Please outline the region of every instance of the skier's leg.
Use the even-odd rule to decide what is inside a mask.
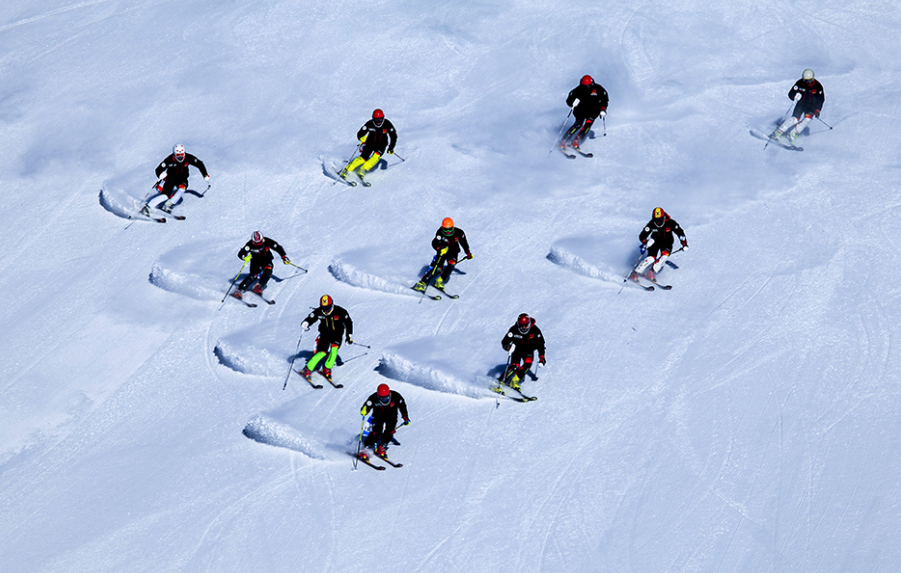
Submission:
[[[361,155],[353,159],[344,169],[345,173],[350,173],[354,171],[367,160]]]
[[[793,115],[784,121],[776,130],[772,135],[773,138],[778,138],[793,127],[798,123],[799,119]]]
[[[331,343],[328,352],[328,356],[324,365],[324,368],[331,370],[334,366],[336,362],[339,348],[339,344],[335,343]]]
[[[647,268],[655,261],[655,256],[649,252],[647,257],[643,260],[636,266],[635,271],[639,275],[644,273]]]
[[[560,144],[563,148],[566,144],[579,129],[581,127],[584,120],[576,116],[574,122],[561,139]]]
[[[256,279],[257,274],[261,272],[261,265],[257,258],[252,258],[248,275],[238,284],[237,290],[243,291],[247,289]]]
[[[362,177],[375,166],[378,162],[381,156],[380,152],[374,152],[365,162],[358,172],[358,176]]]
[[[652,268],[655,273],[659,272],[663,267],[665,263],[669,258],[670,252],[667,248],[661,251],[659,256],[654,263]]]
[[[581,141],[586,137],[590,130],[593,124],[594,119],[589,118],[585,120],[585,121],[581,128],[578,132],[573,139],[572,144],[574,148],[578,149]]]
[[[272,275],[273,269],[271,264],[263,267],[258,280],[258,284],[261,290],[265,288]]]

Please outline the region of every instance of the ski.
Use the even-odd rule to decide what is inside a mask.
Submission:
[[[409,287],[413,290],[418,293],[420,293],[424,295],[424,296],[433,300],[441,300],[442,297],[437,295],[432,295],[416,289],[413,287]]]
[[[257,296],[269,305],[274,305],[276,301],[269,299],[265,298],[261,293],[258,293],[252,290],[250,291]]]
[[[576,152],[584,157],[588,158],[592,158],[593,157],[593,153],[587,152],[583,152],[581,149],[577,148],[573,148]]]
[[[166,219],[162,217],[155,217],[151,215],[146,215],[139,212],[133,215],[129,215],[128,219],[132,220],[137,219],[147,220],[159,223],[166,223]]]
[[[526,396],[519,391],[519,396],[507,394],[504,386],[499,383],[497,385],[493,385],[490,389],[494,392],[512,400],[522,403],[526,403],[532,401],[537,400],[537,397]],[[508,386],[505,388],[513,389]]]
[[[379,455],[377,453],[377,457],[382,460],[386,463],[395,468],[399,468],[403,467],[403,464],[393,462],[385,456]]]
[[[349,452],[349,455],[354,458],[355,458],[366,465],[376,470],[385,471],[386,467],[377,465],[370,461],[368,457],[362,457],[362,455],[355,454]]]
[[[452,299],[459,299],[459,295],[455,294],[448,293],[444,288],[440,288],[434,285],[430,285],[434,288],[445,294],[447,296]]]
[[[299,371],[295,369],[293,371],[300,375],[303,379],[307,381],[314,389],[321,389],[324,387],[321,385],[315,384],[312,380],[312,379],[307,377],[303,375],[302,371]]]
[[[750,130],[751,135],[755,137],[776,145],[785,149],[795,151],[803,151],[802,147],[797,146],[783,142],[781,139],[772,137],[761,132],[755,129]]]
[[[354,187],[357,185],[356,182],[348,180],[340,176],[340,171],[335,171],[333,172],[337,175],[336,180],[337,181],[343,183],[349,186]]]
[[[569,159],[576,159],[576,155],[568,153],[567,152],[565,147],[560,147],[558,144],[557,148],[563,155]]]
[[[656,279],[648,279],[650,282],[664,290],[670,290],[672,289],[672,285],[667,285],[659,283]]]
[[[371,187],[371,183],[365,180],[363,176],[364,175],[362,175],[358,173],[357,175],[361,182],[363,186],[367,187]]]
[[[235,291],[230,294],[232,298],[236,299],[244,304],[248,307],[252,308],[256,308],[257,304],[245,301],[239,291]]]
[[[321,370],[317,370],[318,373],[324,378],[335,388],[344,388],[343,384],[337,384],[329,377],[324,374]],[[319,386],[320,388],[323,386]]]
[[[647,291],[654,291],[656,287],[648,285],[644,285],[639,282],[638,278],[625,277],[624,282],[628,281]]]
[[[667,259],[666,264],[669,266],[674,269],[679,269],[679,266]]]

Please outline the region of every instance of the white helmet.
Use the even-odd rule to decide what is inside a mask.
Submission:
[[[809,81],[814,79],[815,75],[814,76],[814,71],[811,69],[805,69],[802,75],[802,79]]]
[[[180,144],[176,144],[173,149],[173,154],[177,161],[182,161],[185,157],[185,150],[184,146]]]

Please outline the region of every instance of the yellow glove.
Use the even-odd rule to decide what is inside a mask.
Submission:
[[[439,254],[442,256],[446,254],[448,251],[448,247],[443,247],[443,248],[439,250]]]
[[[368,411],[366,406],[364,405],[361,410],[361,415],[365,417]]]
[[[249,253],[242,259],[246,262],[250,262],[252,255]]]
[[[360,140],[361,143],[365,143],[368,137],[368,134],[365,134]]]

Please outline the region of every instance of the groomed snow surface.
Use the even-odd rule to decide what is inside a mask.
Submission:
[[[586,2],[224,2],[11,0],[0,5],[0,215],[5,233],[0,326],[0,571],[55,573],[144,571],[391,572],[901,572],[901,434],[898,255],[901,77],[901,10],[890,1]],[[298,325],[326,292],[354,318],[356,344],[342,346],[334,377],[345,387],[315,390],[290,370],[311,356],[316,332],[303,333]],[[361,404],[383,381],[405,396],[413,424],[398,430],[390,455],[403,469],[352,468]],[[647,293],[622,280],[637,257],[637,233],[660,205],[685,227],[691,248],[659,276],[674,289]],[[499,341],[521,311],[535,317],[548,340],[547,364],[523,385],[538,401],[518,404],[487,389],[507,359]],[[161,224],[130,218],[153,183],[153,169],[177,142],[204,161],[212,176],[209,192],[196,171],[178,211],[188,219]],[[610,92],[609,116],[583,145],[595,158],[568,160],[551,148],[566,116],[565,95],[589,72]],[[277,303],[250,308],[223,296],[242,266],[235,254],[257,229],[283,244],[297,268],[279,263],[265,294]],[[371,189],[337,184],[328,170],[352,157],[357,130],[378,106],[399,129],[398,151],[370,175]],[[749,132],[771,130],[791,106],[786,92],[809,66],[826,88],[826,106],[795,152],[768,146]],[[430,238],[447,215],[466,231],[475,257],[460,264],[447,286],[459,299],[430,300],[409,289],[431,260]]]

